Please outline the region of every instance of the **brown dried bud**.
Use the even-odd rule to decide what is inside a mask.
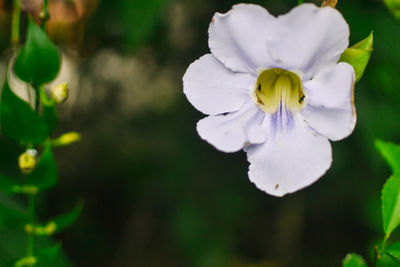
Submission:
[[[331,6],[329,7],[335,8],[337,4],[338,0],[323,0],[323,2],[321,6],[322,7],[327,6]]]

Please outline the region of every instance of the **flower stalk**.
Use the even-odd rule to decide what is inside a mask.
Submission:
[[[20,0],[13,0],[13,10],[12,14],[11,31],[11,44],[14,46],[18,45],[19,41],[20,31],[20,23],[21,11],[21,7]]]
[[[42,28],[45,29],[46,23],[50,18],[50,15],[48,7],[48,0],[43,0],[43,8],[39,15],[42,20]]]

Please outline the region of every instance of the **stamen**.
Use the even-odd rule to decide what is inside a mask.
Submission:
[[[264,112],[273,114],[279,109],[282,104],[288,111],[295,112],[303,109],[305,96],[301,81],[299,77],[295,73],[278,68],[274,68],[263,71],[259,76],[257,80],[255,94],[257,102],[263,110]]]

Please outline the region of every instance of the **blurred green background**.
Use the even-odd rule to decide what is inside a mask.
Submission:
[[[57,134],[73,130],[84,134],[81,143],[55,151],[60,173],[60,181],[57,187],[39,200],[39,214],[48,217],[72,208],[78,199],[83,199],[85,207],[80,219],[70,229],[55,238],[62,242],[65,259],[56,266],[192,266],[196,267],[255,266],[327,266],[340,266],[341,260],[349,251],[372,256],[374,242],[382,236],[379,191],[391,172],[373,146],[376,138],[396,142],[400,141],[400,21],[394,19],[380,0],[339,0],[338,7],[351,27],[351,45],[362,40],[374,29],[375,49],[363,79],[356,86],[357,127],[350,138],[333,144],[333,166],[316,184],[297,193],[279,199],[257,190],[247,177],[248,164],[244,153],[227,154],[219,152],[199,138],[195,129],[196,122],[204,116],[192,107],[182,92],[182,76],[191,62],[208,52],[208,26],[214,12],[226,12],[236,3],[250,1],[216,0],[85,0],[49,0],[56,8],[51,10],[54,22],[49,24],[49,34],[63,49],[64,63],[59,80],[70,81],[71,98],[59,108],[61,121]],[[0,229],[0,261],[20,255],[25,249],[24,236]],[[3,52],[2,76],[11,53],[8,47],[10,1],[0,1],[0,46]],[[0,170],[14,168],[20,151],[8,138],[0,137]],[[297,4],[297,0],[251,1],[260,4],[276,15],[285,13]],[[22,201],[0,194],[0,200],[21,206]],[[400,238],[400,233],[394,233],[395,238]]]

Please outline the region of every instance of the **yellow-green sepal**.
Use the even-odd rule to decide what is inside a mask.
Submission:
[[[368,64],[371,54],[373,50],[373,32],[371,32],[369,36],[351,47],[346,49],[341,56],[339,61],[348,63],[353,66],[355,73],[357,83],[361,79]]]

